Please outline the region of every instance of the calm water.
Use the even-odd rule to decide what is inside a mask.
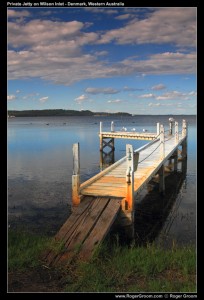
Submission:
[[[72,143],[80,142],[81,182],[85,181],[100,170],[99,136],[99,121],[103,121],[103,131],[110,131],[111,120],[115,122],[115,130],[120,130],[124,126],[129,131],[133,128],[140,132],[144,128],[151,132],[156,132],[156,123],[160,122],[168,129],[168,116],[134,116],[130,117],[52,117],[15,118],[8,119],[8,205],[9,227],[23,226],[33,231],[44,232],[51,235],[56,232],[70,214],[72,166],[73,162],[72,153]],[[135,224],[139,230],[148,236],[154,227],[156,232],[151,239],[162,239],[167,243],[176,240],[179,244],[183,243],[196,242],[196,132],[196,117],[188,116],[176,116],[175,118],[179,123],[181,129],[182,118],[186,119],[188,123],[188,148],[187,171],[186,177],[180,179],[173,176],[169,186],[168,198],[159,203],[158,193],[144,191],[136,201],[138,204],[136,212],[139,224]],[[115,159],[117,160],[125,155],[125,143],[132,143],[136,149],[148,142],[117,139],[115,143]],[[168,201],[168,209],[163,210],[159,209],[164,206],[164,201]]]

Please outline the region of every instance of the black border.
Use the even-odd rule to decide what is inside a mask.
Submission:
[[[1,132],[1,145],[4,145],[2,153],[3,151],[3,169],[6,174],[6,176],[1,176],[1,184],[4,188],[5,196],[1,196],[1,231],[2,229],[1,237],[3,237],[3,243],[1,240],[1,249],[2,253],[0,257],[0,269],[2,274],[0,282],[0,294],[3,294],[7,296],[14,296],[16,293],[7,293],[7,286],[8,282],[7,276],[7,100],[6,102],[7,94],[7,7],[20,7],[18,6],[7,6],[7,2],[1,2],[0,7],[1,32],[3,31],[1,38],[3,41],[1,48],[1,65],[3,65],[1,76],[1,100],[0,117],[2,129]],[[124,6],[119,7],[165,7],[177,7],[197,7],[197,33],[198,41],[202,41],[202,30],[203,24],[199,25],[199,21],[203,16],[201,6],[198,1],[186,0],[187,1],[182,0],[162,1],[134,1],[116,1],[108,1],[109,2],[123,2]],[[201,294],[202,278],[200,278],[198,274],[202,274],[202,267],[199,261],[203,257],[199,253],[200,249],[199,242],[202,238],[200,233],[201,231],[201,226],[199,229],[199,209],[197,205],[197,274],[197,293],[185,293],[191,295],[197,295],[198,299]],[[90,297],[95,299],[98,297],[98,293],[42,293],[46,297],[59,295],[63,297],[79,298]],[[202,106],[200,106],[201,101],[204,101],[198,93],[203,90],[199,88],[199,83],[201,86],[201,77],[197,76],[198,97],[197,104],[198,105],[197,112],[197,131],[198,129],[197,137],[202,137],[202,133],[198,134],[203,125],[199,126],[199,121],[201,125],[202,111]],[[201,138],[197,140],[197,146],[198,150],[197,155],[197,168],[203,159],[198,149],[202,149],[200,144],[204,145]],[[198,50],[197,71],[198,76],[202,65],[198,60],[202,60],[203,51],[200,51],[200,57]],[[115,293],[99,293],[103,297],[111,299],[115,299]],[[144,295],[152,295],[154,294],[163,295],[167,294],[170,299],[170,293],[146,293],[140,292]],[[200,194],[198,186],[201,176],[198,176],[197,184],[197,199]],[[17,293],[21,296],[28,295],[32,297],[32,294],[42,294],[40,293],[28,293]],[[27,1],[9,1],[15,3],[23,3]],[[131,295],[138,295],[139,293],[128,293]],[[171,293],[177,295],[183,295],[183,293]],[[107,2],[107,1],[92,1],[90,2]],[[48,2],[63,2],[61,1],[45,1]],[[116,8],[120,6],[113,6],[108,8]],[[27,9],[29,7],[27,6],[21,7],[22,8]],[[126,295],[126,293],[117,293],[122,295]],[[84,2],[82,1],[69,1],[72,2]],[[44,1],[33,1],[39,3]],[[138,300],[143,298],[134,298]],[[198,167],[198,175],[200,171]],[[200,42],[200,49],[202,47]],[[42,5],[37,7],[43,7]]]

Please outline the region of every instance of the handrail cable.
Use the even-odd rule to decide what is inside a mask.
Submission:
[[[152,152],[153,154],[159,146],[160,146],[162,142],[160,142],[158,146],[147,156],[142,160],[138,162],[138,164],[142,162],[147,159],[151,154],[152,156]]]

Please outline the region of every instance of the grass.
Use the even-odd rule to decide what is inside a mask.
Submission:
[[[89,262],[76,261],[74,265],[63,270],[64,288],[64,292],[160,292],[196,292],[196,253],[195,246],[178,247],[174,243],[171,249],[164,249],[153,244],[146,247],[137,247],[133,245],[131,247],[121,246],[116,243],[110,247],[110,245],[104,243]],[[36,267],[42,264],[41,256],[44,251],[51,249],[57,253],[63,250],[63,244],[54,242],[51,238],[32,235],[25,232],[17,232],[9,231],[8,240],[8,266],[9,270],[24,270],[31,267]]]
[[[195,275],[196,273],[196,256],[195,247],[191,246],[185,247],[173,247],[172,249],[166,250],[154,245],[150,245],[146,247],[121,247],[117,245],[107,254],[107,248],[101,248],[100,251],[90,262],[86,263],[79,262],[75,271],[75,279],[66,286],[65,290],[71,292],[168,292],[196,292],[196,287]]]
[[[41,266],[42,262],[41,256],[42,257],[44,252],[51,250],[57,253],[63,250],[64,246],[63,244],[55,241],[52,238],[29,233],[25,231],[17,231],[9,230],[8,237],[8,270],[10,271],[19,270],[23,270],[27,268]]]

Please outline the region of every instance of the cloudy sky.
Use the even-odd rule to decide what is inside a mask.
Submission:
[[[133,8],[128,7],[124,8],[92,8],[29,8],[8,8],[8,96],[8,109],[22,110],[35,109],[66,109],[117,112],[128,112],[134,114],[196,114],[197,95],[196,68],[196,44],[197,12],[195,7]]]

